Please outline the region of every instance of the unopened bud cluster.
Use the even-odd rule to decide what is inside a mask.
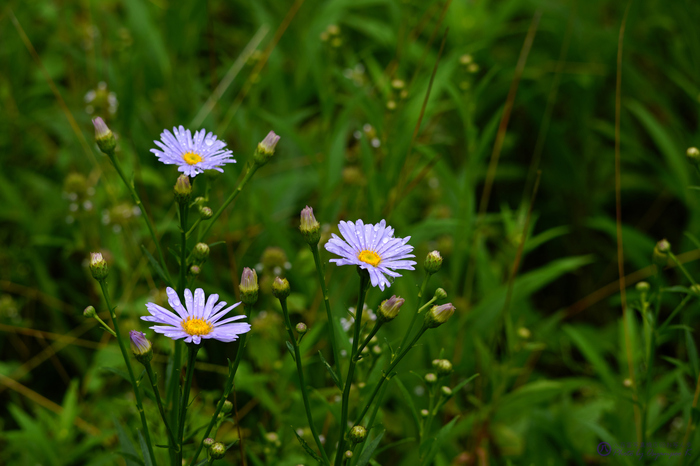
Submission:
[[[437,377],[444,377],[449,375],[452,373],[453,369],[452,363],[446,359],[437,359],[432,362],[433,368],[435,368],[437,373]]]

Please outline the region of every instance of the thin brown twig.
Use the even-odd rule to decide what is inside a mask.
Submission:
[[[623,42],[626,23],[631,4],[631,0],[627,6],[620,26],[618,42],[615,111],[615,180],[616,214],[617,252],[619,280],[626,355],[630,380],[635,388],[633,395],[634,403],[633,408],[634,412],[637,441],[641,444],[643,436],[641,422],[641,413],[637,401],[637,394],[630,335],[627,317],[626,287],[625,283],[621,209],[621,173],[620,150],[621,90],[622,62]]]

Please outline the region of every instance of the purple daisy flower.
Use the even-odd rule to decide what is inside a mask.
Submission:
[[[186,175],[193,177],[205,170],[213,169],[223,172],[222,166],[228,163],[237,163],[232,157],[232,151],[224,149],[227,144],[219,139],[212,133],[203,129],[195,133],[193,139],[190,129],[186,130],[182,125],[177,128],[173,127],[173,133],[165,129],[161,134],[161,140],[153,142],[163,150],[151,149],[151,152],[155,154],[162,163],[178,165],[178,170]]]
[[[405,259],[416,257],[410,253],[414,247],[406,243],[411,237],[401,238],[393,238],[394,229],[386,226],[385,219],[375,225],[369,224],[365,225],[361,219],[354,223],[341,221],[339,227],[343,239],[334,234],[325,245],[326,250],[342,257],[341,259],[331,259],[330,262],[334,262],[338,265],[357,265],[369,272],[372,286],[379,286],[381,290],[391,285],[391,281],[385,276],[396,277],[402,276],[394,269],[414,270],[415,261]]]
[[[183,306],[175,290],[169,287],[166,289],[169,304],[176,311],[174,313],[154,303],[147,303],[146,306],[151,315],[141,317],[142,320],[163,324],[149,327],[155,331],[173,339],[185,338],[185,342],[199,344],[202,339],[214,339],[224,342],[231,342],[236,340],[240,334],[248,332],[251,327],[248,323],[229,323],[245,318],[245,315],[238,315],[220,320],[227,313],[242,303],[239,302],[223,310],[227,303],[222,301],[217,304],[219,296],[215,294],[210,295],[205,303],[205,294],[201,288],[196,289],[194,294],[188,289],[184,289],[185,299],[185,306]]]

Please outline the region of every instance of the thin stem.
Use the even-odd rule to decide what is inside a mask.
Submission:
[[[692,297],[692,295],[688,294],[684,298],[672,312],[664,322],[658,329],[658,332],[661,333],[667,327],[678,312],[680,312],[687,303]]]
[[[114,337],[115,337],[116,339],[117,335],[113,329],[107,324],[97,315],[93,316],[101,325],[104,329]]]
[[[691,430],[693,430],[693,410],[695,410],[697,406],[700,395],[700,374],[697,381],[692,405],[688,422],[684,436],[681,446],[686,445],[689,438],[690,438]],[[686,454],[681,459],[680,465],[685,464],[685,460]]]
[[[416,312],[413,313],[412,319],[406,332],[397,350],[397,351],[403,349],[406,342],[409,336],[416,321],[417,317],[420,312],[419,308],[420,308],[423,296],[428,282],[431,275],[427,272],[424,278],[418,295],[416,308]]]
[[[188,208],[186,202],[179,203],[181,237],[181,255],[178,288],[179,293],[183,294],[185,286],[186,280],[187,258],[186,259],[187,229],[187,220]]]
[[[139,208],[142,214],[141,216],[144,220],[147,226],[153,241],[154,241],[161,265],[161,266],[170,284],[172,281],[168,271],[162,250],[160,244],[156,235],[154,227],[132,183],[128,181],[113,151],[112,153],[107,154],[117,172],[130,193],[133,201]]]
[[[299,346],[293,332],[286,303],[286,298],[279,298],[285,320],[285,325],[294,350],[294,356],[303,400],[309,426],[315,441],[323,459],[324,464],[331,465],[324,448],[314,424],[310,408],[310,404],[304,377]]]
[[[354,336],[352,345],[352,349],[347,376],[345,382],[342,397],[340,431],[341,434],[335,460],[335,465],[340,466],[344,457],[345,448],[349,405],[349,397],[355,368],[358,358],[358,354],[357,350],[359,344],[363,309],[366,294],[368,289],[369,275],[367,271],[358,269],[360,274],[360,288],[357,307],[355,314],[354,329]]]
[[[378,401],[375,405],[371,415],[370,416],[366,429],[367,433],[367,439],[369,439],[369,435],[373,427],[376,416],[385,394],[388,385],[384,385],[381,389],[378,396]],[[354,457],[354,461],[353,464],[356,464],[359,460],[365,445],[369,442],[367,440],[360,445],[360,449]]]
[[[424,325],[416,335],[411,342],[390,365],[387,370],[383,372],[382,376],[375,387],[367,403],[363,409],[354,425],[359,425],[369,409],[373,401],[383,384],[389,377],[392,371],[403,358],[414,346],[418,340],[425,332],[429,328]]]
[[[688,280],[694,285],[696,284],[696,283],[692,276],[686,269],[676,256],[670,251],[667,252],[669,256],[673,261],[681,270]]]
[[[178,465],[182,464],[184,433],[185,422],[190,390],[192,381],[195,363],[196,355],[199,349],[199,345],[193,344],[188,344],[188,359],[184,389],[180,411],[178,427],[178,436],[177,440],[179,445],[178,460]]]
[[[223,212],[227,206],[233,202],[240,193],[244,187],[261,165],[256,163],[248,164],[248,168],[246,174],[237,187],[224,203],[211,218],[208,225],[200,235],[199,234],[198,242],[202,240],[207,234],[213,225]]]
[[[197,227],[198,227],[202,220],[201,217],[196,220],[187,232],[186,234],[186,238],[189,238]]]
[[[178,405],[180,391],[179,382],[181,370],[182,348],[182,343],[177,340],[173,341],[174,347],[173,356],[168,364],[166,372],[166,406],[167,413],[170,419],[170,425],[177,426],[179,418]],[[169,450],[172,464],[177,464],[177,452],[179,445],[176,441]]]
[[[112,320],[118,344],[127,368],[128,373],[135,395],[137,409],[139,413],[144,433],[145,440],[147,445],[149,455],[153,464],[155,464],[155,457],[150,436],[148,425],[146,420],[142,402],[141,393],[137,384],[126,348],[121,336],[119,328],[115,309],[111,306],[110,302],[108,290],[105,279],[99,281],[102,292]]]
[[[359,356],[359,354],[361,354],[364,349],[369,343],[370,341],[378,331],[385,322],[380,320],[378,320],[377,324],[376,324],[360,346],[357,351]]]
[[[144,365],[155,396],[157,405],[166,429],[170,444],[177,448],[177,444],[167,421],[167,419],[162,401],[154,372],[153,373],[152,367],[150,361],[146,361]]]
[[[325,276],[318,249],[318,245],[309,245],[313,254],[315,264],[320,285],[322,290],[327,316],[328,322],[330,329],[329,335],[334,359],[334,364],[336,367],[336,373],[340,382],[340,386],[343,386],[343,381],[341,372],[339,350],[335,334],[336,333],[335,322],[333,318],[327,289],[325,281]]]

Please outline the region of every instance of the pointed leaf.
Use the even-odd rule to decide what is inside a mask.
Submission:
[[[333,370],[329,364],[325,359],[321,351],[319,349],[319,355],[322,362],[331,376],[331,377],[338,389],[342,391],[343,389],[341,386],[340,381],[337,375]]]
[[[386,431],[384,430],[374,439],[367,446],[362,453],[358,461],[357,466],[364,466],[369,463],[370,459],[371,459],[372,455],[378,446],[384,435]]]

